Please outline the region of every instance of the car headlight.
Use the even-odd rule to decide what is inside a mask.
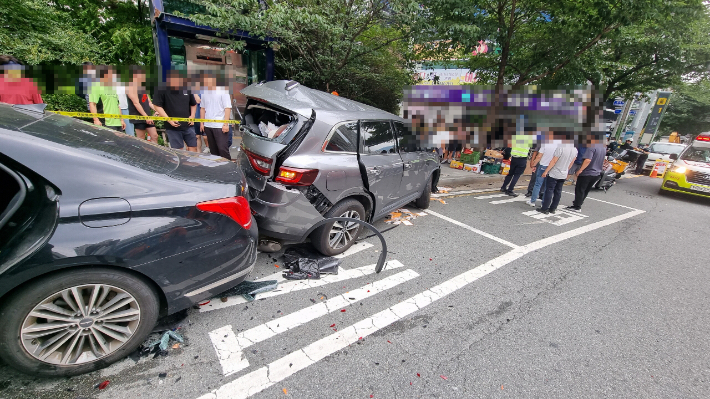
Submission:
[[[678,166],[673,169],[674,172],[684,174],[686,171],[686,167],[682,166]]]

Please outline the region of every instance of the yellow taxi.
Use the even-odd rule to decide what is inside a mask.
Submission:
[[[694,141],[678,155],[674,154],[670,156],[674,161],[664,176],[661,188],[662,191],[678,192],[700,196],[710,197],[710,132],[698,135]]]

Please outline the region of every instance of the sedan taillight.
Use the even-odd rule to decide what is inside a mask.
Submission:
[[[196,204],[197,209],[206,212],[218,213],[229,217],[246,229],[250,228],[252,223],[250,207],[246,198],[240,196],[238,197],[234,197],[226,198],[203,202]]]
[[[268,176],[271,171],[271,167],[272,159],[255,154],[247,150],[242,146],[242,149],[247,156],[254,170],[259,173],[263,175]]]

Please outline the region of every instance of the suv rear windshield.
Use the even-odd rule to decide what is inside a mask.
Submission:
[[[22,128],[23,132],[48,141],[78,149],[136,167],[154,173],[166,174],[176,169],[179,164],[179,158],[175,153],[163,147],[144,141],[139,140],[122,132],[118,132],[96,126],[90,123],[59,115],[52,115]]]
[[[251,100],[248,102],[242,123],[243,128],[247,130],[253,134],[269,140],[281,143],[287,138],[288,134],[296,124],[297,120],[293,115],[270,105]]]

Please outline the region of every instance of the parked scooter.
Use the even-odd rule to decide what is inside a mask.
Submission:
[[[624,151],[620,153],[615,152],[613,155],[608,156],[604,163],[603,169],[598,181],[594,184],[594,188],[606,191],[613,186],[620,177],[625,174],[626,170],[629,168],[630,162],[624,162],[622,159],[630,160],[626,153],[628,151]]]

